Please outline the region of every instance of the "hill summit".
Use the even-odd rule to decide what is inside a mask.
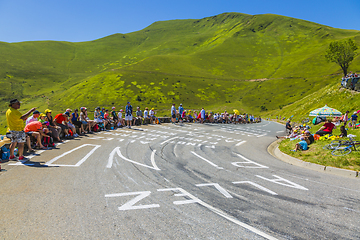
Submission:
[[[182,103],[186,108],[197,109],[203,106],[210,110],[221,110],[233,108],[258,114],[262,111],[273,110],[292,103],[337,81],[341,72],[335,64],[326,62],[323,54],[331,41],[352,38],[360,45],[360,31],[337,29],[307,21],[272,14],[250,15],[238,13],[225,13],[201,19],[176,20],[156,22],[141,31],[125,34],[116,34],[92,41],[75,43],[69,42],[43,41],[12,43],[0,42],[0,50],[3,56],[0,60],[0,88],[2,112],[6,111],[8,99],[19,98],[25,103],[22,109],[35,105],[41,111],[47,108],[62,111],[68,107],[72,108],[104,106],[109,107],[114,105],[120,108],[128,101],[143,107],[154,107],[160,110],[167,110],[171,102]],[[353,71],[360,71],[360,57],[358,56],[349,68]],[[5,127],[3,113],[1,130]]]

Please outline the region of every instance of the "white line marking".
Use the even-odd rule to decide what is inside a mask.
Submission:
[[[94,153],[93,152],[98,148],[102,146],[100,145],[88,144],[84,144],[80,146],[64,153],[59,156],[56,157],[45,163],[45,165],[47,165],[56,166],[54,165],[52,165],[52,163],[65,156],[77,150],[86,146],[94,146],[94,147],[86,156],[73,166],[79,167],[83,162],[85,162],[90,155]],[[66,165],[56,164],[57,167],[58,166],[68,166],[70,165]]]
[[[220,167],[217,165],[206,159],[192,151],[190,152],[199,158],[205,161],[211,165],[219,169],[223,169],[224,168]]]
[[[275,132],[277,133],[286,132],[284,131],[286,130],[282,130],[280,131]]]
[[[152,154],[151,152],[151,162],[154,167],[156,170],[160,170],[156,164],[155,161],[155,156],[156,150],[153,150]]]
[[[247,141],[242,141],[238,143],[234,146],[239,146],[246,142]]]
[[[166,140],[163,142],[159,144],[162,145],[167,142],[177,138],[179,137],[174,137],[172,138],[171,138],[167,140]]]
[[[260,185],[250,181],[241,181],[237,182],[231,182],[234,184],[241,184],[245,183],[250,184],[260,189],[273,195],[278,195],[278,194],[264,187],[263,187]]]

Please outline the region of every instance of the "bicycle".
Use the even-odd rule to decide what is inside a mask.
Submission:
[[[342,145],[347,145],[351,143],[351,141],[349,140],[333,140],[331,143],[324,146],[323,149],[328,150],[334,150]]]
[[[355,141],[351,138],[350,137],[350,141],[346,141],[342,143],[331,152],[332,155],[335,156],[342,156],[350,154],[352,151],[352,147],[357,152],[356,145],[360,145],[360,141]]]

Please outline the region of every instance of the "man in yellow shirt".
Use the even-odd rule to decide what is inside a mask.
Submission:
[[[36,110],[36,108],[33,108],[29,110],[26,114],[22,115],[18,110],[20,107],[20,102],[16,99],[14,99],[10,101],[9,107],[10,107],[6,112],[6,116],[8,128],[9,135],[7,134],[11,139],[10,152],[10,158],[8,159],[12,160],[15,158],[14,154],[14,150],[17,143],[18,143],[18,146],[19,160],[25,160],[23,155],[24,143],[26,140],[26,136],[24,130],[24,122],[30,114]]]

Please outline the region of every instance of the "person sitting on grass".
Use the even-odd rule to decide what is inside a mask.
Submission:
[[[346,126],[341,126],[340,128],[341,134],[338,136],[341,138],[347,137],[347,131],[345,127]]]
[[[315,140],[313,136],[310,132],[311,131],[306,130],[303,136],[308,145],[312,144]]]
[[[290,135],[286,136],[276,136],[277,139],[285,139],[289,138],[289,139],[293,138],[297,138],[299,136],[300,132],[299,132],[300,130],[297,126]]]
[[[304,151],[308,149],[308,146],[307,142],[306,142],[304,137],[300,137],[300,139],[301,141],[297,143],[296,144],[294,149],[292,150],[290,150],[295,152],[299,150],[300,150]]]
[[[337,128],[336,127],[331,121],[330,117],[326,122],[316,133],[317,134],[321,136],[329,134],[332,134],[333,129]]]
[[[357,112],[353,112],[355,113],[351,116],[352,126],[354,128],[356,128],[357,118],[358,120]]]

